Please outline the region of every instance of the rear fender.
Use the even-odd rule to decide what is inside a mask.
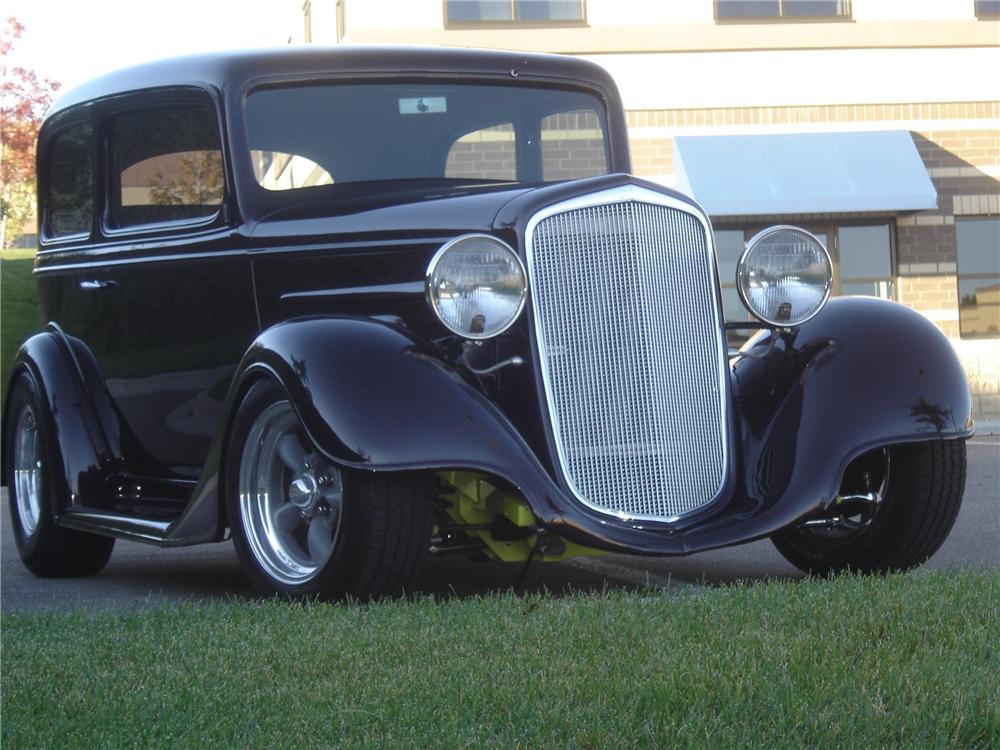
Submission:
[[[28,339],[17,353],[5,399],[5,414],[10,396],[10,385],[20,373],[27,372],[33,380],[41,398],[48,433],[56,443],[57,453],[53,458],[56,463],[52,476],[57,485],[54,495],[57,504],[56,513],[61,512],[74,505],[99,507],[106,492],[105,479],[111,466],[120,455],[116,422],[105,393],[95,372],[86,375],[88,365],[96,366],[86,349],[78,346],[55,325],[50,324],[47,330]]]

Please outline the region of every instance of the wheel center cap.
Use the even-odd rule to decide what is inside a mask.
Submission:
[[[289,487],[289,499],[296,506],[304,510],[308,509],[314,505],[318,499],[319,495],[319,489],[317,481],[311,472],[298,475],[291,483]]]

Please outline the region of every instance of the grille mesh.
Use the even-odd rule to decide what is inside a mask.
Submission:
[[[667,519],[692,511],[712,501],[721,489],[725,468],[725,433],[720,368],[726,368],[725,351],[720,349],[710,256],[703,226],[695,216],[679,209],[640,201],[625,201],[559,212],[538,222],[529,241],[529,272],[548,400],[565,475],[582,501],[604,511],[637,517]]]

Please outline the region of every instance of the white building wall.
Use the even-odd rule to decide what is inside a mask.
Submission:
[[[980,48],[820,50],[775,50],[726,52],[584,55],[607,69],[618,83],[626,109],[685,109],[724,107],[973,101],[990,101],[1000,98],[1000,76],[989,72],[1000,70],[1000,47]]]

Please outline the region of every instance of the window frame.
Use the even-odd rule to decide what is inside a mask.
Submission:
[[[101,193],[100,222],[102,234],[109,238],[134,235],[169,233],[202,228],[213,228],[227,225],[234,193],[224,125],[218,100],[213,91],[206,87],[192,86],[181,86],[162,89],[150,89],[117,97],[105,103],[100,112],[100,169],[103,176]],[[114,192],[117,181],[114,170],[113,122],[117,117],[146,110],[168,108],[174,106],[208,106],[213,116],[219,143],[223,182],[222,201],[214,212],[204,217],[143,223],[120,227],[115,224],[112,213],[116,202]]]
[[[981,279],[997,280],[1000,285],[1000,274],[986,273],[973,273],[963,274],[960,267],[960,256],[958,250],[958,236],[957,227],[960,222],[967,220],[992,220],[1000,223],[1000,215],[964,215],[955,217],[956,226],[955,245],[956,308],[958,316],[959,339],[971,341],[996,340],[1000,339],[1000,333],[980,335],[967,335],[963,332],[961,312],[962,304],[961,285],[962,281]]]
[[[517,6],[523,0],[510,0],[512,15],[512,20],[503,20],[449,21],[448,14],[448,6],[449,0],[441,0],[443,25],[445,30],[450,30],[495,28],[502,29],[570,27],[587,27],[587,0],[573,0],[579,3],[581,10],[581,19],[532,20],[524,21],[517,19]]]
[[[779,11],[777,15],[742,16],[719,16],[719,0],[713,0],[713,13],[715,24],[751,24],[774,23],[809,23],[854,22],[853,15],[853,5],[851,0],[847,0],[847,13],[825,16],[802,16],[786,15],[784,11],[785,3],[790,0],[775,0],[779,5]]]
[[[53,122],[47,124],[39,139],[39,153],[41,157],[37,166],[38,234],[39,252],[65,245],[92,241],[98,235],[97,216],[100,212],[101,196],[99,185],[99,174],[101,169],[100,146],[100,134],[92,106],[84,104],[59,114]],[[91,177],[91,221],[88,231],[55,237],[51,230],[51,174],[52,144],[69,130],[88,124],[91,129],[91,156],[92,160]]]

